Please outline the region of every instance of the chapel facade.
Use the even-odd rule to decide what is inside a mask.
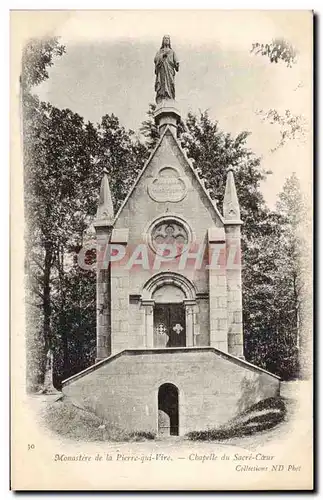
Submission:
[[[158,103],[154,117],[161,137],[118,212],[114,214],[107,171],[103,175],[95,227],[97,246],[97,344],[96,364],[63,382],[63,393],[116,427],[132,431],[149,431],[159,435],[182,435],[191,430],[203,430],[221,425],[255,402],[279,394],[279,377],[244,361],[241,267],[241,230],[242,224],[233,170],[228,170],[222,212],[211,197],[180,145],[177,131],[180,115],[175,100],[168,99]]]
[[[151,348],[211,346],[243,359],[243,341],[240,231],[241,223],[239,206],[232,169],[228,172],[222,215],[190,163],[177,138],[178,111],[167,102],[167,106],[158,106],[155,117],[160,133],[160,139],[151,156],[116,216],[114,216],[107,172],[103,176],[99,209],[95,225],[97,236],[97,251],[105,260],[98,271],[97,361],[101,360],[126,348]],[[111,266],[105,269],[110,257]]]

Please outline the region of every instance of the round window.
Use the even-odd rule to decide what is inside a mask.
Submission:
[[[168,253],[170,258],[174,258],[176,256],[181,254],[191,240],[191,235],[188,226],[183,222],[174,218],[163,219],[155,222],[151,228],[149,236],[151,246],[155,252],[164,256]]]

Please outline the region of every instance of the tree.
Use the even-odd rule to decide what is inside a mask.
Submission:
[[[49,350],[56,350],[55,377],[58,382],[75,372],[80,364],[73,365],[72,358],[87,360],[80,353],[80,344],[74,335],[77,331],[84,342],[83,349],[90,352],[95,336],[95,277],[93,273],[85,273],[87,281],[86,292],[81,281],[84,272],[73,263],[73,257],[82,247],[84,233],[96,213],[99,187],[104,166],[109,169],[115,208],[119,207],[143,164],[146,150],[134,137],[134,133],[125,130],[114,115],[105,115],[97,127],[87,123],[77,114],[69,110],[60,110],[47,103],[39,103],[38,112],[29,129],[26,147],[29,153],[25,158],[25,189],[29,233],[27,258],[30,275],[33,280],[33,292],[39,297],[43,320],[42,336],[44,344],[44,355]],[[74,286],[81,293],[77,301]],[[86,314],[82,313],[81,308],[87,310]],[[83,301],[87,296],[89,304]]]
[[[84,182],[74,181],[78,188],[72,195],[73,200],[67,208],[69,228],[64,227],[64,235],[70,238],[60,244],[60,249],[55,264],[56,273],[54,287],[59,307],[52,313],[53,334],[56,346],[55,381],[58,387],[62,380],[94,363],[95,358],[96,322],[96,276],[94,271],[84,271],[78,265],[76,256],[84,244],[85,233],[95,216],[97,205],[99,189],[103,168],[108,169],[115,210],[117,210],[142,167],[147,151],[137,140],[132,131],[128,131],[120,125],[118,118],[112,114],[104,116],[96,128],[88,123],[85,137],[77,130],[71,130],[72,136],[77,136],[84,151],[90,155],[88,161],[91,166],[84,177]],[[76,160],[80,155],[73,156],[71,149],[67,155],[68,161],[75,165],[78,172],[82,171]],[[77,203],[78,219],[73,222],[74,214],[73,203]],[[70,175],[72,183],[73,177],[65,166],[66,175]],[[61,199],[60,210],[64,207]],[[78,142],[74,138],[74,145]]]
[[[63,55],[65,47],[59,44],[58,38],[53,37],[46,39],[30,39],[23,49],[20,81],[21,91],[23,139],[24,175],[27,182],[30,175],[29,171],[33,161],[38,161],[37,154],[39,147],[40,134],[35,134],[35,123],[39,120],[39,125],[46,120],[46,112],[44,107],[32,92],[32,87],[39,84],[48,77],[47,68],[53,64],[53,57]],[[42,331],[48,331],[48,318],[42,313],[49,308],[45,298],[40,299],[35,292],[36,281],[43,272],[42,265],[38,258],[41,254],[40,247],[31,245],[31,237],[40,240],[40,234],[33,223],[32,213],[29,209],[28,198],[28,190],[25,189],[25,213],[26,217],[25,234],[26,246],[25,250],[26,286],[26,313],[27,329],[26,333],[27,353],[27,365],[29,369],[27,373],[27,387],[33,387],[38,384],[43,377],[45,361],[43,354],[44,346]],[[45,260],[47,270],[51,264],[52,257],[48,249]],[[44,289],[48,288],[47,271],[45,272]],[[30,257],[34,253],[33,264]]]
[[[282,240],[281,249],[284,255],[285,261],[284,266],[285,284],[289,285],[288,289],[285,293],[289,298],[289,307],[292,341],[297,351],[298,360],[301,364],[302,375],[309,369],[308,350],[308,333],[311,334],[311,328],[307,323],[311,321],[311,313],[309,319],[307,310],[311,295],[311,264],[307,261],[311,258],[310,243],[311,229],[310,224],[311,212],[308,207],[304,196],[302,192],[300,182],[294,172],[285,182],[277,204],[277,210],[281,213],[284,220],[284,224],[282,230]]]
[[[248,281],[243,283],[244,301],[249,305],[244,312],[246,353],[248,352],[250,361],[286,379],[292,378],[298,375],[298,356],[295,326],[295,313],[293,305],[293,284],[288,269],[290,262],[286,249],[283,228],[283,218],[278,214],[273,216],[273,225],[276,229],[269,234],[265,234],[251,242],[247,256],[250,261],[248,265]]]
[[[66,266],[66,252],[73,248],[81,237],[89,221],[89,215],[94,212],[97,193],[95,188],[99,182],[99,174],[95,167],[91,150],[96,150],[96,145],[94,129],[90,124],[85,125],[82,118],[69,110],[59,110],[46,103],[39,103],[35,120],[29,122],[28,132],[24,138],[25,154],[24,170],[25,174],[25,198],[27,227],[26,244],[26,262],[34,296],[38,297],[38,302],[43,319],[42,339],[45,353],[55,348],[55,331],[52,324],[54,310],[61,310],[61,327],[64,332],[65,285],[64,278]]]
[[[84,122],[82,117],[68,109],[58,109],[48,103],[42,102],[32,92],[32,88],[48,77],[47,68],[53,64],[54,57],[62,55],[66,50],[55,37],[47,40],[32,40],[26,45],[23,56],[21,81],[23,117],[26,232],[26,267],[28,304],[27,309],[28,326],[27,339],[28,349],[29,385],[31,389],[41,387],[44,380],[46,362],[49,353],[55,352],[54,363],[54,378],[58,387],[62,379],[89,365],[89,360],[94,361],[95,323],[96,319],[95,298],[95,272],[81,270],[75,261],[75,256],[82,247],[84,234],[95,215],[103,167],[109,170],[115,209],[119,207],[142,166],[148,150],[139,142],[134,133],[123,128],[115,115],[105,115],[97,126]]]
[[[152,150],[155,146],[160,136],[159,135],[158,129],[155,123],[154,118],[154,113],[156,109],[156,104],[149,103],[149,107],[147,113],[147,119],[143,121],[140,130],[145,139],[146,145],[149,150]]]
[[[33,86],[38,85],[49,77],[48,72],[48,67],[52,66],[54,58],[62,56],[65,52],[65,46],[60,44],[58,37],[50,37],[48,38],[44,38],[30,39],[24,47],[22,57],[22,61],[21,86],[24,92],[30,92]]]
[[[290,110],[287,109],[283,114],[278,113],[278,111],[274,109],[270,109],[267,111],[261,110],[257,110],[257,114],[261,117],[262,120],[271,124],[276,124],[280,126],[280,138],[278,143],[271,150],[272,153],[276,151],[281,147],[285,145],[289,140],[294,140],[303,141],[306,139],[307,129],[307,122],[303,115],[299,114],[292,114]]]
[[[265,110],[261,109],[256,111],[263,121],[280,126],[280,139],[277,145],[271,149],[272,153],[281,147],[285,145],[288,140],[305,140],[307,133],[307,122],[303,115],[293,113],[287,108],[283,114],[274,109]],[[277,63],[282,62],[286,64],[287,68],[291,68],[297,61],[297,49],[287,41],[283,39],[275,39],[268,43],[265,44],[257,42],[252,45],[251,53],[264,56],[269,58],[270,63]],[[295,89],[296,92],[302,85],[301,81]]]
[[[244,222],[244,234],[247,238],[253,234],[257,234],[262,231],[267,212],[262,194],[260,190],[260,182],[265,179],[266,174],[260,166],[260,160],[245,144],[250,133],[243,131],[235,137],[228,133],[224,133],[219,127],[218,123],[211,120],[207,112],[201,112],[199,116],[189,113],[185,122],[187,131],[181,135],[181,143],[189,158],[193,160],[193,166],[209,191],[211,197],[219,203],[223,201],[227,171],[229,167],[233,167],[236,180],[242,218]]]
[[[98,167],[102,173],[104,167],[108,171],[115,212],[120,207],[121,203],[128,193],[144,163],[148,156],[148,149],[138,139],[132,130],[127,130],[121,126],[117,117],[113,114],[103,116],[97,128],[99,138],[97,154]]]
[[[247,310],[247,322],[250,328],[246,339],[248,351],[252,353],[252,361],[276,373],[286,379],[298,377],[308,370],[310,360],[306,359],[309,353],[308,342],[310,334],[306,307],[311,293],[309,289],[311,284],[308,278],[310,270],[306,261],[310,253],[308,247],[309,243],[306,236],[310,231],[306,228],[308,213],[298,178],[294,173],[291,177],[287,178],[277,203],[276,212],[272,214],[273,231],[269,234],[257,239],[249,250],[248,254],[252,260],[250,268],[250,287],[244,284],[244,294],[251,306]]]
[[[251,52],[264,56],[268,57],[271,63],[277,63],[281,61],[287,65],[287,67],[292,67],[292,65],[296,63],[297,53],[297,49],[284,39],[279,39],[277,38],[268,43],[265,44],[257,42],[252,45]]]

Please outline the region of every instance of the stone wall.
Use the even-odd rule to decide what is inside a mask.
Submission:
[[[118,266],[111,269],[111,307],[112,329],[112,340],[111,344],[112,350],[112,355],[132,345],[129,338],[129,271],[123,266]]]
[[[210,345],[209,321],[209,299],[208,297],[204,299],[199,299],[197,302],[197,307],[198,311],[197,316],[198,333],[195,337],[194,341],[194,345],[199,346],[206,346]]]
[[[122,244],[126,254],[124,260],[112,265],[111,274],[107,271],[98,274],[97,300],[98,318],[98,359],[103,359],[104,355],[115,354],[127,348],[137,348],[152,347],[151,334],[147,334],[147,326],[151,332],[153,321],[153,297],[145,297],[145,308],[143,302],[143,290],[149,280],[158,273],[167,272],[178,273],[188,279],[195,291],[193,300],[186,311],[193,314],[193,318],[186,316],[186,320],[194,322],[193,335],[191,326],[186,330],[191,332],[186,345],[202,346],[210,346],[243,358],[242,295],[240,253],[237,261],[229,269],[225,269],[225,257],[217,268],[208,269],[205,262],[201,269],[194,267],[195,259],[185,261],[191,264],[180,267],[179,262],[190,253],[186,252],[172,261],[163,261],[160,267],[153,269],[153,261],[157,256],[150,247],[149,237],[152,223],[158,218],[172,217],[189,230],[192,243],[199,247],[203,246],[211,261],[213,254],[225,256],[227,249],[240,248],[240,225],[233,221],[223,221],[219,212],[207,195],[192,170],[171,132],[167,130],[160,144],[119,214],[114,224],[111,242]],[[167,193],[171,185],[168,181],[174,178],[160,175],[161,169],[178,173],[177,185],[185,184],[184,195],[173,201],[160,199],[156,188],[151,187],[156,180],[164,179]],[[149,250],[149,266],[137,264],[134,268],[129,265],[129,258],[139,245]],[[104,231],[98,233],[98,245],[104,236]],[[199,297],[208,297],[201,301]]]
[[[112,425],[130,431],[136,430],[157,432],[158,390],[163,383],[172,383],[179,389],[179,429],[180,436],[190,431],[211,428],[221,425],[251,405],[263,399],[277,395],[279,391],[279,379],[274,376],[243,361],[210,348],[175,349],[126,351],[70,379],[63,384],[63,393],[84,407],[93,411]]]
[[[210,227],[223,227],[223,223],[193,173],[182,154],[172,134],[168,131],[156,152],[116,220],[115,229],[129,228],[128,249],[131,253],[138,244],[147,244],[147,231],[153,220],[162,215],[175,215],[186,221],[193,233],[194,243],[207,245],[207,232]],[[145,347],[144,337],[145,325],[145,319],[140,310],[140,304],[129,306],[124,299],[129,299],[130,295],[141,295],[145,284],[151,276],[161,271],[172,271],[179,272],[193,283],[198,293],[208,294],[209,290],[208,270],[204,268],[199,270],[190,265],[179,271],[178,266],[179,258],[173,265],[166,262],[162,263],[159,270],[145,269],[141,266],[137,266],[128,272],[124,271],[124,277],[127,276],[129,286],[125,288],[126,282],[121,280],[122,276],[121,266],[112,266],[112,353],[127,347]],[[160,202],[154,200],[148,193],[148,185],[163,165],[168,165],[177,169],[185,180],[187,187],[187,194],[183,199],[177,202]],[[199,332],[200,338],[195,340],[199,345],[203,338],[203,345],[210,345],[210,328],[209,315],[206,321],[206,309],[203,305],[200,315]],[[122,321],[131,321],[134,317],[134,324],[131,335]]]

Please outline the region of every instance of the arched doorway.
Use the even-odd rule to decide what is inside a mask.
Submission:
[[[157,348],[182,347],[192,347],[194,344],[194,326],[196,323],[196,291],[192,282],[182,275],[172,272],[162,272],[151,277],[144,286],[141,298],[141,303],[145,310],[145,326],[146,346]]]
[[[170,383],[165,383],[159,387],[158,396],[158,435],[167,436],[175,436],[179,435],[179,405],[178,390],[176,386]]]

